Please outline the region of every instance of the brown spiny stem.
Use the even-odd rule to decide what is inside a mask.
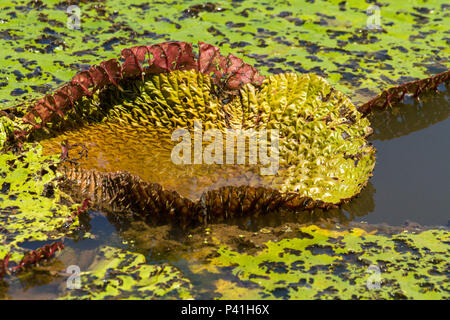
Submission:
[[[445,72],[438,74],[429,78],[409,82],[396,87],[390,88],[384,91],[379,95],[373,99],[359,107],[358,108],[359,111],[367,115],[372,109],[376,107],[380,108],[384,108],[391,105],[395,103],[401,102],[407,93],[411,94],[415,98],[426,92],[436,90],[439,85],[450,81],[450,70]]]
[[[11,254],[9,253],[3,258],[5,259],[0,259],[0,279],[4,277],[8,272],[8,268],[9,260],[11,256]]]
[[[71,216],[63,225],[64,228],[66,228],[73,224],[73,223],[77,217],[78,217],[87,210],[88,206],[89,206],[90,200],[88,199],[84,199],[82,202],[81,206],[80,206],[75,210],[77,211],[72,212]]]
[[[41,261],[45,259],[49,259],[58,250],[63,250],[64,246],[61,241],[48,244],[40,248],[31,251],[25,254],[25,255],[17,265],[9,267],[11,254],[9,252],[2,261],[0,259],[0,279],[4,277],[7,273],[17,273],[24,270],[25,268],[36,265]]]

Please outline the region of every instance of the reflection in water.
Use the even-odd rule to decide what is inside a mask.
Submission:
[[[339,209],[324,210],[320,209],[316,209],[309,211],[299,211],[295,212],[287,210],[279,210],[263,216],[251,217],[241,217],[226,222],[232,224],[237,224],[240,228],[253,231],[256,231],[267,226],[276,227],[288,222],[304,224],[319,224],[333,226],[337,223],[346,225],[357,218],[365,216],[374,210],[374,204],[373,195],[375,191],[371,182],[369,182],[359,195],[352,199],[349,203],[345,204]]]
[[[448,118],[450,113],[450,88],[440,87],[442,90],[438,94],[430,93],[422,97],[421,100],[412,100],[407,103],[394,105],[391,109],[389,107],[382,111],[376,111],[369,115],[369,119],[374,132],[370,139],[373,140],[387,140],[403,136],[426,128],[432,125]]]
[[[357,197],[349,202],[343,205],[341,211],[346,211],[349,215],[349,220],[352,221],[359,217],[363,217],[371,212],[375,211],[374,193],[375,195],[376,191],[371,181],[367,185]]]
[[[439,94],[429,94],[423,97],[421,101],[416,101],[406,104],[399,104],[382,111],[375,111],[369,116],[374,133],[369,139],[375,146],[377,150],[377,161],[371,183],[366,189],[371,189],[367,194],[361,193],[360,197],[362,201],[352,201],[341,209],[355,217],[355,221],[362,220],[372,223],[386,223],[392,225],[401,225],[408,221],[416,222],[425,225],[436,225],[443,226],[447,225],[450,218],[450,203],[448,199],[450,174],[449,166],[450,162],[450,150],[448,143],[450,119],[450,88],[441,87]],[[371,213],[361,219],[356,217]]]
[[[254,232],[266,227],[279,227],[286,223],[305,224],[316,224],[324,226],[334,227],[338,223],[342,225],[347,225],[351,222],[365,216],[374,210],[374,201],[373,197],[375,190],[371,182],[369,182],[362,192],[348,203],[343,205],[341,209],[335,209],[327,210],[319,209],[299,211],[295,211],[287,209],[280,209],[261,215],[248,215],[232,217],[228,217],[223,223],[231,226],[238,226],[240,229]],[[135,215],[132,216],[124,214],[112,213],[106,213],[105,216],[108,220],[109,224],[113,225],[119,233],[128,232],[141,222],[160,235],[163,230],[169,234],[171,239],[181,239],[194,230],[191,228],[183,229],[177,224],[168,223],[167,219],[162,220],[156,217],[150,216],[143,217]],[[85,221],[86,225],[89,225],[89,221]],[[213,223],[209,225],[215,225],[219,223]],[[205,226],[199,226],[200,228]],[[148,235],[143,237],[149,237]]]

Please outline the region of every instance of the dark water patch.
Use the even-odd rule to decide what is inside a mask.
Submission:
[[[94,210],[90,210],[80,215],[80,226],[78,232],[76,232],[69,237],[64,239],[64,244],[76,251],[81,252],[88,250],[93,250],[103,245],[111,246],[120,248],[129,249],[128,244],[124,243],[123,239],[119,236],[120,229],[113,225],[108,219],[105,214]],[[89,237],[83,236],[87,233],[91,235]]]
[[[9,93],[13,96],[20,96],[24,94],[28,93],[28,90],[20,89],[21,88],[17,88],[13,90]]]
[[[139,35],[139,37],[152,39],[153,40],[163,39],[170,35],[163,33],[165,34],[160,34],[148,31],[149,30],[144,30],[144,32],[143,33]]]
[[[147,3],[143,3],[138,5],[134,4],[130,4],[129,7],[133,7],[141,9],[144,11],[146,11],[150,9],[150,5]]]
[[[429,22],[429,18],[421,14],[417,14],[411,13],[409,14],[415,18],[412,19],[418,24],[413,26],[419,28],[420,28],[420,25],[423,24],[427,24]]]
[[[30,71],[36,70],[32,67],[38,64],[36,60],[32,60],[30,61],[26,59],[22,58],[17,59],[17,61],[19,61],[24,68]]]
[[[210,27],[206,30],[213,35],[215,37],[222,36],[220,37],[225,37],[225,33],[224,35],[220,30],[217,29],[213,26]]]
[[[41,67],[37,66],[39,67],[37,67],[32,71],[34,72],[27,73],[26,76],[28,79],[39,77],[42,76],[42,71]]]
[[[450,91],[448,87],[444,92],[427,95],[420,101],[413,101],[408,104],[397,105],[380,112],[374,112],[370,117],[374,133],[370,139],[377,149],[377,161],[373,177],[371,178],[373,203],[369,206],[362,202],[358,203],[371,214],[355,219],[372,223],[385,223],[393,225],[401,225],[408,221],[412,221],[425,225],[447,226],[450,215],[450,204],[448,196],[450,189],[450,149],[448,145],[448,141],[450,126]],[[354,209],[356,202],[351,202],[345,209],[350,211]],[[365,196],[363,191],[360,196]]]
[[[38,92],[39,93],[44,94],[50,91],[51,89],[51,87],[47,85],[43,85],[39,86],[30,85],[30,87],[34,92]]]
[[[36,250],[46,245],[50,245],[55,241],[49,240],[47,241],[28,241],[21,243],[21,247],[22,247],[27,250]]]
[[[431,74],[436,74],[444,72],[448,70],[448,67],[442,64],[436,62],[434,63],[414,63],[414,66],[417,67],[421,67],[426,68],[428,73]]]
[[[171,24],[173,24],[177,29],[181,29],[181,25],[175,22],[174,22],[168,18],[164,17],[155,17],[155,21],[158,22],[165,22]]]
[[[226,26],[230,28],[240,28],[245,26],[247,24],[243,23],[237,23],[229,21],[225,23]]]
[[[276,31],[271,31],[267,29],[261,28],[257,28],[257,32],[256,37],[268,38],[272,36],[274,36],[278,34]]]
[[[240,48],[248,46],[251,46],[252,44],[248,42],[242,41],[237,42],[231,43],[230,48],[234,49],[235,48]]]
[[[311,245],[307,247],[306,246],[306,250],[310,250],[313,255],[328,255],[333,256],[336,254],[331,246],[326,246],[318,245],[314,244],[316,245]]]
[[[222,12],[226,10],[225,8],[222,8],[211,2],[207,2],[206,4],[199,4],[193,5],[186,9],[182,11],[182,15],[179,19],[179,20],[183,20],[189,18],[198,18],[201,13],[204,12],[211,12],[209,13],[218,12]]]
[[[8,197],[9,200],[14,201],[18,198],[17,195],[12,194],[11,193]]]
[[[121,42],[121,40],[119,38],[115,37],[112,38],[106,41],[102,44],[102,48],[103,47],[105,51],[112,51],[114,45]]]
[[[4,194],[8,194],[10,189],[11,184],[7,182],[3,182],[2,186],[1,187],[0,192]]]
[[[91,56],[98,56],[95,52],[95,51],[91,49],[87,49],[85,50],[75,51],[71,54],[74,56],[86,56],[84,55]]]
[[[15,40],[13,41],[19,40],[23,38],[22,36],[15,35],[12,29],[7,29],[5,30],[0,31],[0,39],[7,40]]]
[[[420,258],[420,251],[410,245],[406,240],[402,239],[394,239],[395,245],[395,250],[398,252],[403,253],[408,252],[412,255],[419,256]]]
[[[35,43],[46,46],[43,49],[34,47],[35,46],[29,46],[29,48],[32,48],[38,50],[42,53],[54,53],[56,48],[61,47],[64,49],[66,48],[66,45],[64,41],[57,37],[52,35],[43,35],[35,39]]]
[[[374,131],[373,135],[370,137],[372,141],[379,140],[383,141],[400,137],[422,130],[447,119],[450,114],[450,89],[443,85],[438,88],[440,92],[437,94],[430,94],[420,100],[416,100],[409,96],[405,96],[405,103],[396,105],[391,108],[388,108],[382,111],[377,111],[369,117]]]
[[[289,271],[289,267],[283,262],[272,262],[266,261],[258,265],[258,267],[264,270],[266,274],[275,273],[286,273]]]
[[[450,204],[448,198],[450,175],[449,169],[450,157],[449,149],[443,146],[446,134],[448,138],[449,119],[420,132],[415,133],[393,140],[373,142],[378,151],[377,156],[377,163],[372,182],[376,191],[375,196],[375,210],[363,219],[370,223],[381,222],[397,225],[409,220],[428,225],[445,225],[448,221]]]
[[[77,72],[79,72],[89,70],[90,66],[90,65],[82,63],[73,63],[69,65],[69,67]]]
[[[289,290],[286,288],[275,288],[271,293],[273,294],[275,298],[282,299],[288,299],[289,297]]]
[[[14,70],[12,73],[16,78],[17,81],[20,81],[26,77],[18,70]]]

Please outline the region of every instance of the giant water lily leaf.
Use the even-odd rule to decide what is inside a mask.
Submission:
[[[369,234],[359,228],[348,231],[332,231],[311,226],[299,228],[297,238],[265,243],[266,248],[253,255],[237,252],[225,246],[218,250],[219,256],[210,260],[213,264],[224,267],[231,267],[236,279],[231,281],[218,280],[216,293],[223,299],[269,298],[296,299],[334,298],[345,299],[444,299],[449,297],[448,273],[449,243],[449,232],[442,230],[430,230],[416,234],[407,232],[390,236]],[[250,288],[244,291],[243,286]]]
[[[191,283],[183,277],[182,273],[174,267],[166,264],[162,265],[150,265],[145,263],[145,257],[142,255],[111,247],[104,247],[100,249],[95,261],[89,268],[89,270],[80,274],[80,278],[81,288],[69,290],[67,294],[61,299],[134,299],[192,299],[191,291],[192,287]]]
[[[112,79],[106,65],[103,78],[97,76],[93,67],[86,75],[78,74],[65,88],[69,91],[78,90],[81,82],[84,92],[92,88],[92,92],[78,99],[61,99],[60,91],[37,102],[23,119],[33,125],[29,131],[32,137],[43,137],[41,129],[44,125],[52,131],[58,132],[77,123],[87,125],[49,140],[41,140],[49,153],[58,152],[61,142],[67,140],[76,146],[88,142],[89,157],[79,167],[62,169],[80,201],[85,198],[91,199],[101,208],[117,211],[130,209],[145,213],[170,212],[175,217],[209,217],[271,210],[282,204],[295,208],[328,207],[344,202],[358,194],[368,181],[375,163],[374,150],[364,139],[371,133],[368,120],[362,117],[348,98],[333,88],[321,77],[311,74],[300,76],[292,73],[268,77],[263,81],[253,68],[229,56],[227,64],[222,64],[222,57],[215,54],[217,48],[201,43],[198,62],[191,61],[191,70],[171,70],[167,73],[158,73],[159,55],[151,60],[145,70],[156,70],[154,75],[145,75],[144,81],[126,77],[132,72],[140,73],[135,60],[157,47],[169,52],[173,46],[179,54],[174,57],[177,66],[189,46],[184,43],[165,43],[148,47],[135,47],[121,53],[126,58],[131,51],[135,58],[125,61],[121,67],[122,80],[117,84],[96,92],[95,88]],[[208,167],[202,171],[186,166],[180,171],[172,161],[170,135],[175,129],[192,128],[195,121],[200,121],[205,129],[214,128],[225,136],[225,129],[246,130],[278,130],[280,149],[271,157],[277,156],[275,176],[264,177],[250,168],[244,168],[237,174],[255,178],[245,181],[231,181],[227,178],[222,184],[210,184],[221,179],[213,177],[224,174],[220,166]],[[193,197],[175,186],[168,188],[172,181],[190,187],[195,180],[208,177],[207,182]],[[219,70],[210,62],[217,57]],[[193,180],[186,183],[186,175]]]
[[[273,5],[257,0],[234,2],[224,1],[212,4],[206,0],[192,1],[172,1],[168,3],[151,3],[141,0],[129,4],[118,1],[79,3],[81,18],[80,30],[67,28],[67,23],[76,12],[66,13],[69,3],[56,0],[32,2],[20,0],[14,4],[2,3],[0,13],[0,49],[1,70],[0,83],[0,105],[5,106],[15,105],[24,96],[30,95],[36,97],[55,88],[72,77],[74,72],[84,70],[98,61],[115,57],[115,51],[128,47],[131,43],[140,44],[157,40],[202,41],[219,45],[225,50],[238,54],[266,73],[293,71],[300,73],[312,72],[321,75],[330,80],[331,84],[348,95],[358,105],[368,101],[384,89],[415,79],[422,79],[449,69],[449,49],[448,40],[449,8],[445,0],[424,1],[420,0],[411,1],[406,4],[396,1],[384,1],[380,6],[379,16],[381,29],[367,29],[368,22],[375,25],[377,12],[371,4],[355,0],[343,2],[339,0],[309,2],[305,1],[287,1]],[[369,17],[368,10],[374,14]]]
[[[252,111],[244,121],[249,126],[256,122],[258,128],[279,129],[281,138],[279,153],[281,172],[274,180],[283,192],[296,192],[303,196],[326,202],[337,203],[358,193],[367,182],[375,163],[374,155],[375,151],[364,138],[372,132],[367,119],[363,119],[348,98],[333,88],[323,78],[310,74],[299,76],[295,74],[280,74],[266,79],[259,91],[247,86],[243,91],[243,109]]]

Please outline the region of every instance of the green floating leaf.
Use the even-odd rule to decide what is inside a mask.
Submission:
[[[143,255],[107,246],[100,249],[99,255],[91,266],[89,271],[81,272],[81,288],[68,291],[67,295],[60,299],[171,299],[193,299],[191,294],[192,286],[189,280],[185,279],[180,271],[174,267],[166,264],[162,265],[153,265],[145,264],[145,258]]]
[[[299,229],[299,238],[287,239],[276,242],[267,242],[265,249],[254,255],[250,255],[233,251],[224,246],[219,249],[219,256],[211,260],[212,264],[224,267],[233,267],[232,272],[236,277],[236,281],[218,282],[216,292],[222,299],[247,298],[246,293],[242,288],[249,288],[247,293],[251,298],[316,299],[448,299],[450,290],[448,279],[450,243],[450,232],[443,230],[430,230],[415,234],[407,232],[390,236],[369,234],[360,229],[340,232],[323,229],[313,226]]]
[[[406,4],[401,1],[387,0],[378,4],[379,12],[372,4],[358,0],[337,0],[308,2],[304,0],[279,1],[275,6],[260,0],[251,0],[240,2],[223,2],[206,5],[210,0],[190,0],[150,3],[145,0],[138,0],[131,3],[119,0],[79,3],[81,23],[79,30],[67,28],[67,20],[76,13],[67,14],[68,5],[58,0],[50,0],[43,2],[31,2],[27,0],[17,0],[13,6],[4,1],[0,6],[0,60],[2,64],[0,68],[0,103],[6,107],[16,104],[16,99],[26,95],[37,97],[70,79],[75,72],[104,59],[116,58],[116,52],[133,44],[146,44],[171,40],[195,42],[200,41],[217,45],[229,52],[236,52],[245,57],[261,71],[270,74],[281,72],[316,73],[330,80],[333,86],[347,94],[356,105],[368,101],[384,89],[415,79],[422,79],[449,69],[448,27],[450,18],[447,0],[413,0]],[[380,29],[368,29],[368,23],[376,24],[378,14]]]
[[[168,203],[173,203],[175,215],[181,215],[187,206],[193,207],[189,213],[196,218],[196,210],[203,210],[198,200],[209,191],[205,201],[208,212],[217,212],[230,207],[236,212],[245,212],[242,204],[234,205],[240,195],[214,197],[224,187],[262,188],[268,195],[254,197],[243,189],[243,197],[250,197],[250,201],[271,201],[295,208],[321,206],[326,207],[345,202],[359,193],[371,176],[375,163],[375,150],[365,139],[372,131],[368,120],[362,117],[347,97],[335,89],[324,79],[314,74],[298,75],[293,73],[270,76],[258,87],[251,84],[244,85],[239,94],[218,94],[215,90],[210,76],[192,70],[148,75],[145,80],[123,82],[123,90],[111,88],[89,98],[85,98],[68,113],[65,122],[50,124],[51,131],[58,131],[71,121],[80,117],[87,124],[76,130],[67,130],[53,138],[40,141],[48,154],[59,152],[61,142],[66,140],[75,145],[86,144],[90,157],[80,160],[80,167],[64,169],[65,177],[72,182],[74,195],[84,192],[81,198],[90,198],[99,206],[119,203],[120,207],[135,208],[146,214],[156,211],[150,204],[166,209]],[[169,137],[174,130],[184,128],[193,129],[194,121],[201,121],[203,130],[215,128],[226,138],[228,129],[240,130],[241,135],[247,135],[259,148],[258,165],[228,169],[225,164],[216,163],[212,166],[175,165],[172,160],[173,143]],[[261,134],[268,134],[269,163],[261,163]],[[85,110],[98,110],[97,123],[89,123],[90,116],[83,116]],[[159,184],[166,190],[179,192],[170,196],[171,201],[166,201],[166,196],[157,196],[160,192]],[[279,150],[272,150],[272,129],[279,138]],[[128,171],[134,178],[117,178],[116,171]],[[247,207],[266,209],[269,205],[251,205]],[[193,184],[200,190],[190,191]],[[227,144],[222,153],[229,153]],[[225,163],[225,157],[221,154],[221,163]],[[222,185],[213,184],[222,179]],[[148,183],[159,183],[154,186]]]
[[[0,117],[0,150],[1,150],[7,141],[11,133],[11,126],[12,128],[11,121],[6,117]]]
[[[56,170],[57,156],[42,156],[42,146],[35,144],[26,144],[20,154],[14,154],[10,152],[0,154],[0,258],[4,257],[8,252],[12,253],[11,261],[19,261],[23,256],[24,251],[21,247],[22,243],[28,241],[43,241],[59,239],[79,223],[77,221],[69,229],[63,232],[58,229],[70,218],[73,209],[61,203],[62,195],[58,189],[56,180],[58,176]]]
[[[297,193],[300,197],[306,197],[330,203],[339,203],[359,193],[372,174],[375,163],[375,149],[369,145],[365,139],[372,131],[369,121],[362,117],[347,97],[333,88],[325,79],[313,74],[299,75],[291,73],[271,76],[266,79],[259,90],[247,85],[241,92],[242,109],[248,112],[242,121],[250,128],[256,124],[258,129],[278,129],[280,134],[280,146],[279,151],[280,171],[273,182],[284,193]]]

